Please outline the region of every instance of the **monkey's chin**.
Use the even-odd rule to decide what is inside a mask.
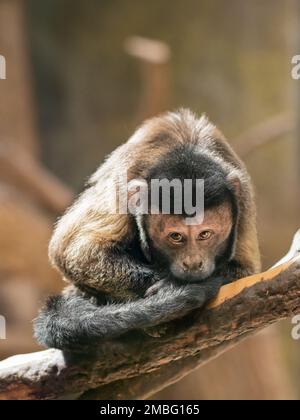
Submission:
[[[209,277],[211,276],[214,270],[209,270],[198,272],[183,272],[180,270],[173,269],[175,270],[171,270],[172,275],[174,279],[180,282],[189,283],[195,283],[204,281]]]

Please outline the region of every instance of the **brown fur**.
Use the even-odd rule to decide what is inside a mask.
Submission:
[[[239,192],[240,217],[238,223],[238,237],[234,259],[243,269],[243,274],[251,274],[260,270],[260,258],[256,227],[256,212],[252,185],[245,167],[223,136],[205,117],[198,118],[188,110],[182,110],[177,113],[168,113],[145,122],[128,141],[113,152],[91,178],[89,187],[59,221],[50,244],[49,252],[51,260],[67,279],[80,287],[85,287],[108,293],[118,297],[136,296],[129,283],[126,268],[118,266],[116,259],[109,258],[110,250],[118,244],[132,240],[135,229],[130,215],[110,214],[109,206],[112,199],[111,192],[105,185],[106,180],[116,180],[121,170],[127,172],[128,181],[138,178],[146,178],[148,169],[176,145],[189,143],[199,146],[200,150],[215,158],[234,178],[238,178],[240,183]]]

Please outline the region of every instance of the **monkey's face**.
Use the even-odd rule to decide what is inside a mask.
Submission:
[[[225,203],[205,212],[203,223],[196,225],[186,225],[184,217],[176,215],[169,215],[161,214],[148,216],[146,226],[150,240],[155,260],[160,259],[163,264],[167,265],[172,275],[176,278],[183,281],[199,281],[203,280],[212,274],[216,267],[216,260],[224,254],[228,246],[229,239],[233,226],[232,213],[230,204]]]

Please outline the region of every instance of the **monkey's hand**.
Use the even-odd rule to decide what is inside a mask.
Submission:
[[[144,265],[146,266],[141,266],[132,273],[130,285],[132,290],[142,297],[146,292],[157,284],[161,282],[162,278],[162,275],[152,267]]]
[[[176,293],[175,288],[181,295],[181,301],[179,298],[177,309],[180,312],[186,312],[195,309],[199,309],[205,306],[205,304],[217,295],[223,283],[224,278],[220,277],[210,278],[202,282],[196,283],[180,284],[169,279],[165,278],[156,283],[147,290],[145,296],[147,298],[156,295],[158,299],[168,293],[171,294],[175,292]],[[143,330],[146,335],[157,338],[164,336],[168,332],[169,324],[167,323],[163,323],[155,326],[144,328]],[[181,304],[182,307],[181,311],[180,310]]]
[[[165,287],[168,287],[170,281],[168,278],[164,278],[162,279],[161,279],[156,282],[146,290],[144,297],[146,298],[154,295],[158,293],[159,290]]]
[[[170,279],[169,277],[165,277],[157,282],[147,289],[145,294],[145,298],[155,295],[161,291],[163,292],[169,288],[174,287],[179,287],[183,288],[185,296],[189,296],[188,295],[192,297],[194,292],[197,296],[197,299],[203,299],[203,304],[208,301],[214,298],[218,293],[220,289],[224,283],[224,278],[220,277],[210,278],[200,282],[196,283],[190,283],[183,285],[182,284]],[[202,306],[201,301],[200,301],[198,306]]]

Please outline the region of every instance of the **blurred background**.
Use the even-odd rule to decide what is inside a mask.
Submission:
[[[255,184],[258,204],[258,224],[264,268],[268,268],[288,250],[294,232],[299,228],[300,128],[299,108],[300,100],[300,82],[291,78],[291,57],[300,53],[300,8],[298,0],[253,0],[248,2],[237,0],[181,0],[143,2],[136,0],[88,0],[0,0],[0,54],[6,58],[6,80],[0,80],[0,314],[7,319],[7,340],[0,340],[0,358],[39,349],[32,337],[32,320],[46,295],[59,291],[64,285],[59,275],[50,267],[47,257],[47,247],[54,222],[81,189],[88,177],[108,153],[127,139],[141,121],[162,111],[185,106],[199,113],[205,112],[221,129],[246,162]],[[290,320],[259,334],[157,395],[156,399],[300,399],[300,344],[292,340]]]

